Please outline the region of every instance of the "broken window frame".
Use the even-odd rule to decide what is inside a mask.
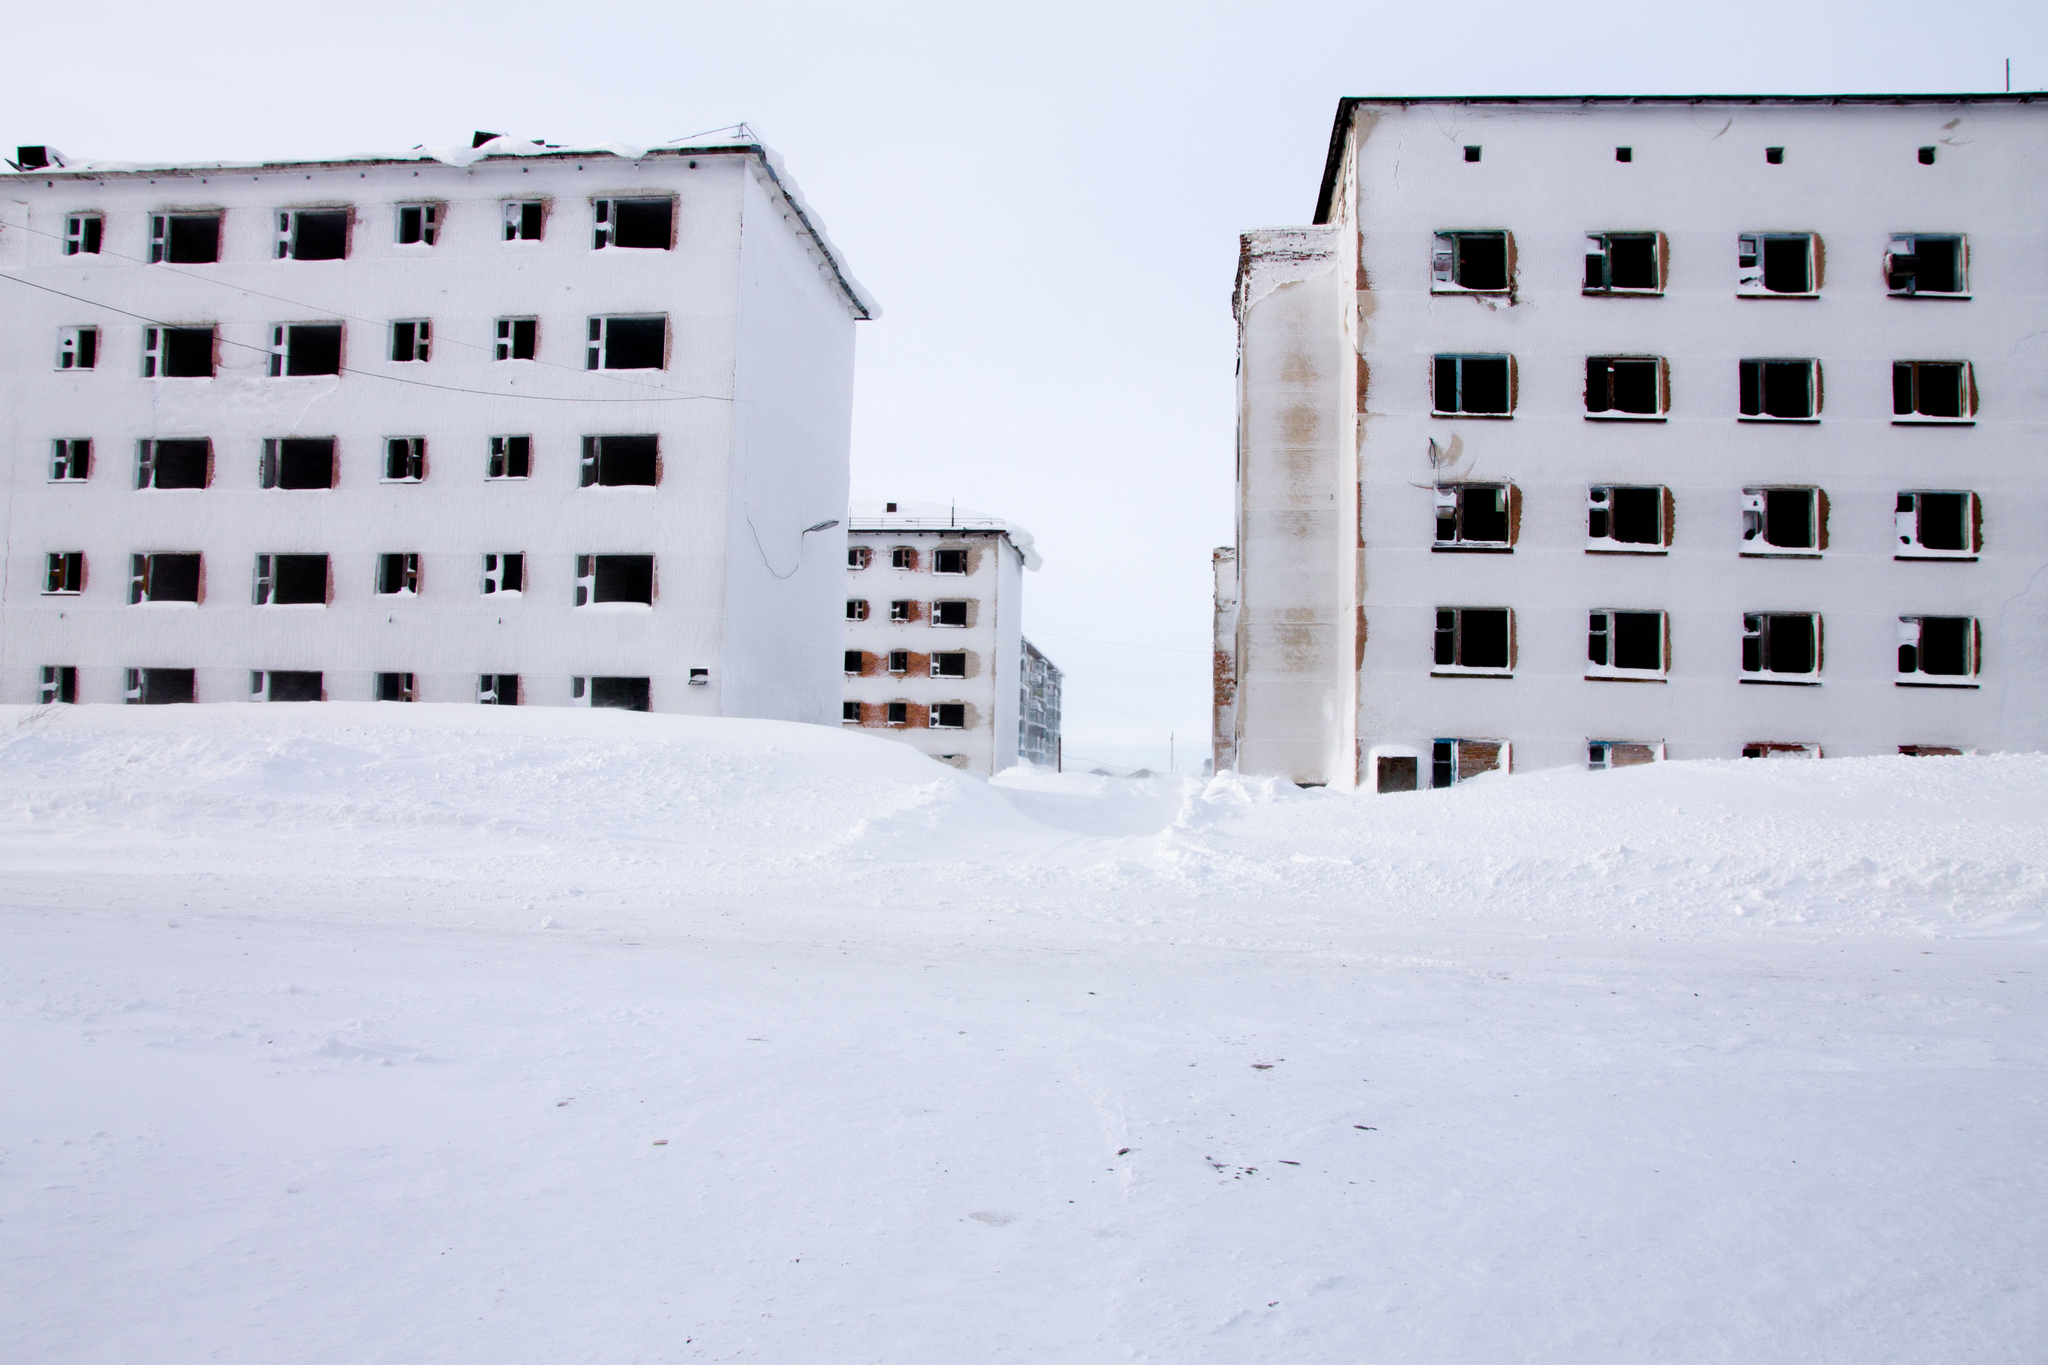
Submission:
[[[660,485],[662,473],[662,457],[658,436],[627,433],[614,433],[609,435],[584,437],[579,476],[579,488],[651,488]],[[654,443],[651,477],[649,481],[610,480],[605,477],[608,472],[616,472],[616,467],[610,464],[605,453],[605,442],[645,439]]]
[[[914,602],[910,600],[898,599],[891,601],[889,621],[893,623],[906,623],[915,619],[916,615]]]
[[[929,624],[934,628],[957,629],[969,629],[974,623],[973,599],[935,599],[930,605]],[[953,607],[958,607],[961,620],[957,622],[948,622],[943,619]]]
[[[907,675],[909,671],[910,652],[906,650],[893,650],[888,652],[885,671],[890,674]]]
[[[274,324],[269,373],[271,377],[319,377],[338,376],[347,372],[346,355],[346,327],[342,321],[317,321],[298,323]],[[308,370],[293,368],[296,364],[313,362],[300,347],[312,345],[312,332],[333,332],[335,339],[334,370]],[[300,333],[309,334],[301,342]]]
[[[510,199],[501,201],[502,236],[504,241],[543,241],[550,200],[542,199]]]
[[[52,453],[47,482],[85,482],[90,476],[93,444],[91,438],[53,438]]]
[[[1514,355],[1504,353],[1437,353],[1432,357],[1431,376],[1432,416],[1438,417],[1495,420],[1511,419],[1517,406],[1518,386],[1518,367]],[[1505,409],[1501,411],[1468,411],[1464,409],[1467,364],[1473,361],[1497,361],[1505,363],[1506,373]],[[1450,400],[1459,406],[1451,408],[1441,407],[1443,385],[1439,382],[1446,362],[1452,363],[1454,376]]]
[[[496,319],[496,334],[492,357],[495,362],[533,361],[537,359],[539,318],[532,316],[507,316]],[[521,355],[522,343],[525,353]]]
[[[1888,296],[1901,298],[1969,299],[1969,244],[1967,235],[1960,233],[1895,233],[1890,235],[1883,265]],[[1926,289],[1920,286],[1918,269],[1919,243],[1923,240],[1954,242],[1955,258],[1954,281],[1959,287],[1953,290]],[[1901,271],[1899,265],[1902,259],[1910,259],[1914,263],[1911,271]]]
[[[1442,295],[1470,294],[1487,295],[1510,295],[1513,290],[1517,262],[1513,233],[1506,229],[1441,230],[1435,233],[1431,254],[1431,293]],[[1476,286],[1463,283],[1461,278],[1466,272],[1464,242],[1497,239],[1501,247],[1501,283]]]
[[[1516,612],[1509,606],[1446,606],[1435,608],[1431,653],[1431,676],[1452,676],[1512,678],[1517,661]],[[1500,664],[1468,664],[1467,618],[1474,613],[1503,614],[1505,618],[1504,662]],[[1445,650],[1447,636],[1450,658],[1448,662],[1438,662]]]
[[[224,224],[224,211],[217,210],[169,211],[151,214],[151,233],[148,259],[150,263],[191,264],[219,263]],[[213,255],[199,260],[191,260],[172,255],[178,244],[177,222],[209,220],[213,223]]]
[[[187,702],[197,702],[196,671],[191,669],[130,668],[125,670],[124,689],[124,702],[130,704],[172,704],[154,696],[159,678],[167,685],[175,675],[183,685],[181,689]]]
[[[37,705],[75,704],[77,700],[77,668],[73,666],[41,666]]]
[[[77,596],[82,593],[86,580],[86,559],[83,551],[46,552],[46,565],[42,590],[43,596]]]
[[[100,346],[100,330],[97,326],[84,325],[61,327],[54,367],[57,371],[79,371],[95,369]]]
[[[1787,232],[1753,231],[1739,234],[1736,295],[1748,298],[1814,298],[1820,295],[1823,283],[1825,252],[1821,236],[1816,232]],[[1772,244],[1796,240],[1805,242],[1805,268],[1806,288],[1799,290],[1776,290],[1767,288],[1764,282],[1768,272]]]
[[[61,252],[66,257],[82,254],[101,254],[104,234],[104,215],[97,213],[67,214],[65,236]]]
[[[1743,626],[1740,681],[1744,683],[1778,683],[1790,685],[1819,685],[1824,659],[1823,651],[1824,633],[1822,615],[1818,612],[1759,611],[1743,613]],[[1803,620],[1809,623],[1811,669],[1790,671],[1773,667],[1771,648],[1775,630],[1765,622],[1780,620]]]
[[[673,195],[629,194],[592,199],[593,250],[671,250],[675,246],[677,230],[677,197]],[[666,203],[669,211],[667,240],[659,247],[641,246],[623,246],[615,241],[616,209],[621,203],[636,204]]]
[[[332,586],[333,568],[331,556],[274,552],[257,554],[254,580],[253,605],[276,608],[331,605],[333,596]],[[308,559],[317,558],[323,562],[323,580],[321,598],[319,602],[284,602],[277,600],[279,588],[280,566],[277,561],[285,559]]]
[[[1668,238],[1663,232],[1610,231],[1586,233],[1587,239],[1598,248],[1585,254],[1586,270],[1581,292],[1590,295],[1656,297],[1664,294],[1667,282]],[[1651,243],[1655,281],[1651,286],[1613,286],[1612,247],[1616,239],[1632,241],[1646,239]],[[1599,283],[1593,282],[1597,270]]]
[[[1978,404],[1978,394],[1972,362],[1964,360],[1902,360],[1893,362],[1893,425],[1964,426],[1974,425]],[[1938,368],[1944,371],[1954,370],[1958,413],[1950,415],[1922,411],[1924,383],[1923,373]],[[1902,399],[1910,405],[1902,410],[1899,405]]]
[[[521,704],[522,682],[519,674],[480,674],[477,699],[480,704],[495,705],[517,705]]]
[[[958,701],[933,703],[928,707],[926,729],[963,730],[969,728],[966,703]]]
[[[1656,742],[1588,739],[1587,744],[1588,754],[1587,769],[1593,771],[1604,771],[1665,761],[1666,755],[1664,740]]]
[[[414,702],[417,698],[416,675],[409,672],[380,672],[375,675],[372,700],[380,702]]]
[[[218,370],[219,335],[217,326],[209,324],[202,326],[182,326],[154,325],[143,328],[144,348],[142,374],[144,378],[161,379],[214,378]],[[170,332],[205,332],[208,336],[208,368],[203,375],[172,375],[168,373],[172,357]]]
[[[846,612],[845,619],[850,622],[863,622],[869,619],[870,610],[868,601],[864,599],[848,599],[846,603]]]
[[[137,490],[166,491],[197,491],[210,488],[214,464],[214,451],[210,438],[173,438],[181,443],[186,440],[204,441],[206,449],[202,483],[195,488],[189,485],[166,488],[158,484],[158,476],[162,472],[161,447],[168,442],[165,438],[139,440],[137,454]]]
[[[1511,553],[1515,544],[1520,518],[1520,491],[1510,482],[1455,482],[1437,484],[1432,491],[1435,510],[1433,552]],[[1505,537],[1501,539],[1484,539],[1467,535],[1468,523],[1477,517],[1467,505],[1470,498],[1491,492],[1497,504],[1491,514],[1500,518]]]
[[[129,596],[129,605],[170,603],[196,605],[203,602],[205,594],[205,567],[203,554],[196,552],[145,552],[132,554]],[[159,583],[159,560],[172,558],[197,561],[193,566],[193,597],[159,596],[165,590]]]
[[[656,595],[656,568],[653,555],[621,555],[592,553],[576,555],[574,606],[581,607],[619,603],[652,606]],[[600,600],[597,596],[600,561],[613,559],[646,560],[647,597],[612,597]]]
[[[1667,420],[1670,406],[1670,381],[1668,360],[1661,356],[1615,354],[1586,357],[1586,387],[1583,394],[1585,420],[1592,421],[1662,422]],[[1654,367],[1652,394],[1654,407],[1648,412],[1625,411],[1615,406],[1615,379],[1614,368],[1617,363],[1636,365],[1649,364]],[[1605,394],[1596,392],[1596,387],[1604,383]],[[1595,407],[1596,402],[1603,402],[1605,406]]]
[[[1587,553],[1664,555],[1669,553],[1673,540],[1675,500],[1670,487],[1661,485],[1594,485],[1587,490]],[[1655,492],[1658,511],[1658,540],[1650,542],[1623,541],[1615,536],[1617,518],[1614,511],[1617,492],[1646,492]]]
[[[936,575],[959,576],[969,576],[970,552],[966,547],[940,547],[933,552],[933,565],[932,572]],[[957,563],[958,568],[946,568],[948,562]]]
[[[1510,741],[1451,737],[1432,739],[1430,761],[1430,790],[1445,789],[1492,771],[1512,773],[1512,746]]]
[[[842,701],[841,724],[862,724],[862,704],[857,701]]]
[[[483,554],[480,596],[511,597],[523,596],[526,577],[524,573],[524,552],[495,552]]]
[[[416,202],[396,205],[394,215],[394,244],[401,246],[417,246],[431,249],[436,243],[440,224],[446,205],[438,202]]]
[[[489,451],[486,476],[487,481],[524,480],[531,477],[532,459],[532,438],[529,434],[489,437]]]
[[[894,569],[915,572],[919,565],[918,551],[915,547],[898,545],[891,548],[891,567]]]
[[[593,371],[667,370],[671,337],[668,314],[611,314],[591,316],[587,323],[586,370]],[[662,330],[661,356],[657,365],[613,365],[609,363],[613,353],[612,334],[617,323],[645,323],[659,320]]]
[[[309,260],[313,261],[346,260],[351,256],[354,213],[352,205],[326,205],[276,210],[277,221],[274,236],[273,259]],[[299,256],[302,219],[307,217],[325,218],[339,217],[341,221],[340,253],[333,256]]]
[[[1898,617],[1898,649],[1896,687],[1976,689],[1981,665],[1982,637],[1981,621],[1975,617],[1920,614]],[[1926,671],[1926,626],[1929,621],[1967,622],[1963,634],[1964,670],[1959,673],[1937,673]]]
[[[1828,542],[1828,500],[1824,490],[1814,486],[1746,486],[1741,492],[1743,531],[1740,553],[1741,557],[1818,559],[1824,557]],[[1783,545],[1767,538],[1773,533],[1775,519],[1771,514],[1772,494],[1808,494],[1807,545]]]
[[[427,363],[431,352],[431,319],[398,319],[391,324],[391,337],[390,360],[394,363]]]
[[[1738,422],[1791,424],[1811,424],[1820,422],[1824,399],[1823,372],[1820,359],[1807,357],[1748,357],[1738,361]],[[1763,411],[1768,395],[1769,367],[1803,365],[1808,371],[1807,388],[1808,406],[1806,415],[1777,415]]]
[[[422,483],[427,475],[426,438],[422,436],[385,438],[385,451],[381,483]]]
[[[259,466],[259,486],[266,490],[291,492],[331,491],[339,486],[340,465],[338,439],[333,437],[264,438]],[[327,446],[327,482],[323,485],[289,485],[285,484],[287,447],[323,443]]]
[[[383,552],[377,556],[372,595],[395,597],[418,597],[420,577],[420,554],[411,552]]]
[[[1670,662],[1670,628],[1668,612],[1640,609],[1595,608],[1588,613],[1588,652],[1584,676],[1590,680],[1664,681],[1668,678]],[[1615,618],[1622,616],[1653,616],[1657,618],[1657,664],[1653,667],[1643,668],[1624,667],[1614,662],[1620,623]]]
[[[968,675],[968,655],[966,651],[939,651],[929,655],[928,676],[935,678],[965,679]]]
[[[1974,561],[1980,555],[1982,543],[1982,505],[1978,496],[1974,491],[1960,490],[1912,489],[1898,492],[1895,506],[1895,531],[1898,545],[1893,558],[1901,560],[1949,560]],[[1924,499],[1929,496],[1964,498],[1962,509],[1961,547],[1954,549],[1930,547],[1923,543],[1927,509]]]
[[[865,546],[849,546],[847,553],[847,566],[850,571],[864,570],[870,567],[872,563],[872,548]]]

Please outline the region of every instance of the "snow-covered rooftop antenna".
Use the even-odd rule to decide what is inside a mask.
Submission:
[[[758,135],[753,131],[748,123],[743,121],[730,125],[726,125],[686,136],[670,139],[670,143],[680,143],[694,141],[719,133],[732,132],[738,140],[749,142],[759,141]]]

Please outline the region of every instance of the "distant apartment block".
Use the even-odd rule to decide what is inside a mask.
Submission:
[[[95,166],[26,147],[0,182],[0,263],[15,280],[0,333],[0,416],[10,483],[0,615],[0,700],[158,703],[342,699],[593,706],[831,723],[839,691],[836,654],[855,324],[874,311],[769,151],[741,135],[634,155],[477,137],[475,147],[430,155],[241,165]]]
[[[1671,758],[1932,754],[2048,748],[2048,484],[2037,451],[2048,412],[2038,341],[2048,284],[2042,95],[1346,99],[1340,104],[1313,224],[1244,234],[1234,304],[1239,329],[1237,539],[1216,555],[1216,765],[1313,784],[1403,792],[1515,767],[1619,767]]]
[[[843,724],[889,735],[960,769],[990,775],[1020,762],[1058,766],[1061,672],[1022,635],[1021,573],[1040,567],[1030,535],[1002,520],[958,511],[943,504],[906,502],[855,505],[847,532]]]

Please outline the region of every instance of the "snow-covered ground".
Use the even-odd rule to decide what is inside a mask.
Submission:
[[[1375,800],[1250,782],[1015,775],[983,784],[875,737],[786,725],[571,710],[334,706],[0,709],[0,1315],[7,1358],[43,1362],[1271,1362],[2024,1361],[2048,1345],[2048,1026],[2048,757],[1708,764],[1486,778],[1452,791]]]

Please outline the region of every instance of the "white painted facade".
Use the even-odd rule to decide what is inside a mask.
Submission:
[[[370,700],[383,674],[409,677],[414,700],[477,701],[482,675],[517,675],[525,704],[588,704],[591,678],[645,679],[652,710],[832,723],[842,533],[805,529],[842,517],[847,485],[855,321],[874,312],[766,149],[745,141],[648,151],[552,149],[500,140],[471,153],[310,163],[132,168],[75,165],[0,176],[0,282],[0,439],[5,441],[7,550],[0,596],[0,700],[34,701],[49,667],[74,668],[78,701],[122,701],[132,670],[191,670],[198,702],[264,697],[271,671],[317,672],[326,698]],[[587,369],[593,318],[665,317],[659,368]],[[654,486],[582,486],[586,437],[657,437]],[[211,478],[202,489],[137,488],[141,442],[180,438],[211,441]],[[215,328],[212,377],[144,377],[148,330],[161,323]],[[308,322],[342,326],[340,374],[272,376],[277,327]],[[132,555],[201,553],[199,603],[131,603]],[[325,603],[257,605],[259,555],[328,555]],[[577,602],[583,555],[653,556],[651,602]],[[332,488],[264,488],[266,441],[332,438]],[[279,259],[281,215],[303,208],[348,212],[345,259]],[[669,201],[671,241],[661,246],[598,246],[602,200]],[[217,262],[151,262],[155,218],[180,211],[220,215]],[[61,333],[78,325],[98,328],[94,368],[57,369]],[[89,478],[53,479],[53,441],[91,440]],[[528,437],[527,477],[492,478],[493,438]],[[523,555],[522,590],[484,594],[487,555]],[[47,555],[82,553],[84,576],[75,595],[50,595]],[[379,592],[380,555],[417,555],[415,591]],[[394,325],[404,319],[430,322],[427,359],[395,360]],[[423,438],[421,477],[389,479],[388,440]],[[537,320],[533,358],[500,357],[501,320]],[[65,254],[67,229],[85,214],[100,217],[99,251]],[[403,242],[403,207],[432,207],[434,240]],[[508,229],[522,203],[540,203],[538,240]]]
[[[1041,564],[1029,534],[1002,520],[933,503],[858,503],[851,511],[847,536],[843,724],[889,735],[963,770],[992,775],[1017,763],[1025,749],[1023,698],[1027,644],[1022,633],[1022,573]],[[1057,695],[1050,712],[1057,746]]]
[[[2041,96],[1344,101],[1314,226],[1246,233],[1235,300],[1240,332],[1236,574],[1219,579],[1219,764],[1308,783],[1402,787],[1402,760],[1429,787],[1440,741],[1466,741],[1468,766],[1536,767],[1793,751],[1838,756],[1922,750],[2037,750],[2048,746],[2048,481],[2038,456],[2048,417],[2048,214]],[[1748,359],[1818,361],[1817,420],[1745,420],[1740,367]],[[1967,552],[1924,556],[1899,542],[1901,494],[1974,493],[1981,519]],[[1791,677],[1745,671],[1747,618],[1811,614],[1819,630],[1817,667]],[[1510,357],[1511,415],[1444,414],[1437,356]],[[1936,677],[1900,673],[1903,618],[1974,621],[1974,672]],[[1819,544],[1786,552],[1745,537],[1748,489],[1815,490]],[[1900,234],[1950,234],[1966,242],[1962,289],[1907,294],[1886,264]],[[1895,411],[1895,364],[1967,361],[1967,421]],[[1660,411],[1588,413],[1589,357],[1656,358]],[[1593,663],[1595,613],[1662,614],[1662,667],[1622,672]],[[1510,611],[1505,667],[1440,665],[1439,611]],[[1597,232],[1655,239],[1657,286],[1636,291],[1589,289],[1585,261]],[[1594,488],[1660,489],[1661,543],[1595,544]],[[1738,258],[1744,235],[1811,235],[1811,288],[1772,292]],[[1499,488],[1506,544],[1438,543],[1438,511],[1460,489]],[[1505,288],[1463,289],[1438,260],[1459,232],[1509,234]]]

